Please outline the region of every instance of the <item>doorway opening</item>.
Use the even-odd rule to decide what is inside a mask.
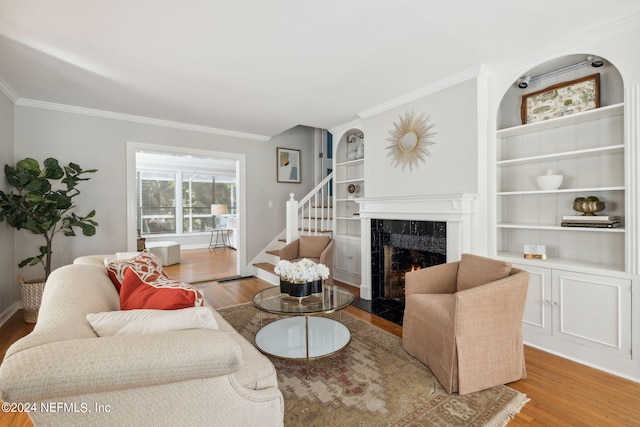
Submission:
[[[136,241],[139,235],[150,241],[157,240],[170,240],[178,242],[182,249],[209,247],[213,228],[229,227],[230,246],[237,250],[237,275],[244,275],[246,266],[245,222],[243,212],[245,204],[245,155],[130,142],[127,146],[127,204],[128,208],[127,231],[127,246],[130,251],[137,249]],[[214,215],[214,207],[225,206],[225,213]]]

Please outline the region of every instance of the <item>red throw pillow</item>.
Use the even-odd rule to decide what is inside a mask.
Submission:
[[[169,279],[163,275],[153,275],[142,278],[139,273],[130,268],[126,270],[120,293],[120,298],[121,310],[146,309],[172,310],[199,306],[203,306],[203,298],[200,290],[185,283]]]
[[[161,275],[168,278],[167,274],[163,272],[162,268],[154,259],[153,255],[145,249],[144,251],[134,258],[122,260],[114,259],[105,259],[105,266],[110,278],[117,290],[120,294],[122,284],[126,271],[130,268],[137,272],[142,279],[145,280],[149,277],[154,276]]]

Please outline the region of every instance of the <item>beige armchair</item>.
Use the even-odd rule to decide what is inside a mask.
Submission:
[[[403,346],[406,351],[427,365],[448,393],[457,392],[462,395],[526,378],[521,326],[530,273],[510,267],[510,263],[463,253],[460,261],[443,264],[407,273],[405,279],[405,307],[403,323]]]
[[[306,258],[318,263],[326,265],[329,269],[330,275],[326,282],[332,285],[333,281],[333,266],[334,260],[333,256],[334,250],[334,240],[327,236],[309,236],[303,235],[288,244],[279,251],[279,256],[281,260],[295,261]]]

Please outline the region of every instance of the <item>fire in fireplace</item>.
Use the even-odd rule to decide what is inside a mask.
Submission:
[[[404,295],[404,280],[406,272],[439,264],[446,263],[446,223],[434,221],[386,220],[372,220],[372,237],[371,241],[372,267],[372,299],[382,298],[403,301]]]
[[[440,255],[425,251],[414,249],[408,249],[387,245],[384,249],[384,298],[391,298],[396,299],[404,297],[404,282],[406,273],[442,263]]]

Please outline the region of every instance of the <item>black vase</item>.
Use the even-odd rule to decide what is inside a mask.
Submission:
[[[289,288],[288,295],[295,297],[305,297],[311,295],[311,282],[299,283],[295,283],[289,282]]]
[[[290,282],[281,278],[280,279],[280,292],[285,294],[289,294]]]
[[[310,289],[311,294],[321,293],[322,291],[322,279],[318,279],[311,282],[311,291]]]

